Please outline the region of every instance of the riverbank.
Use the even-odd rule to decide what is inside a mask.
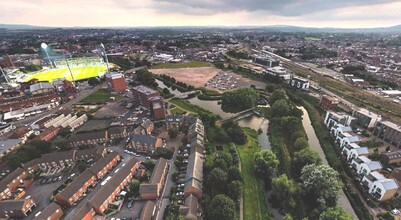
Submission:
[[[335,148],[333,140],[330,137],[328,129],[324,126],[323,122],[322,117],[317,109],[310,102],[310,98],[307,99],[301,98],[302,104],[310,117],[310,121],[319,140],[321,146],[323,150],[328,163],[335,169],[339,172],[342,179],[346,186],[350,187],[353,183],[346,174],[337,153],[335,152]],[[369,220],[373,219],[369,211],[361,200],[356,192],[349,188],[344,188],[344,192],[347,197],[347,199],[352,206],[354,212],[359,219]],[[348,185],[348,180],[350,182]]]
[[[308,138],[308,142],[311,149],[317,152],[322,159],[324,165],[329,165],[328,160],[327,162],[326,156],[320,144],[319,140],[311,123],[308,112],[304,107],[297,107],[302,110],[303,113],[302,122],[303,125]],[[352,215],[354,219],[358,219],[358,217],[355,212],[350,202],[343,191],[342,191],[339,198],[337,202],[337,205],[341,207]]]

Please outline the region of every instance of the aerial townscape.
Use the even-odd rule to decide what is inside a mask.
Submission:
[[[258,1],[163,1],[149,0],[135,2],[100,0],[96,3],[76,0],[63,2],[17,0],[12,3],[0,1],[0,42],[0,219],[71,220],[281,220],[401,220],[401,25],[392,22],[401,20],[399,1],[379,2],[303,1],[304,7],[297,3],[271,3],[271,8]],[[366,18],[365,11],[374,16]]]

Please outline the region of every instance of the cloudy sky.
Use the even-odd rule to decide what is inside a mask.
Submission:
[[[26,24],[46,26],[60,26],[64,27],[79,26],[180,26],[188,25],[197,26],[214,26],[221,25],[228,26],[251,25],[292,25],[316,27],[343,27],[347,28],[388,26],[401,24],[401,0],[0,0],[0,23],[11,24]]]

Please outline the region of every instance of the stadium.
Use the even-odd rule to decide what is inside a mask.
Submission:
[[[72,58],[67,60],[69,65],[73,76],[75,81],[86,79],[93,77],[102,77],[106,73],[107,67],[102,58]],[[38,72],[33,73],[27,76],[23,81],[27,82],[31,80],[36,79],[39,81],[46,81],[51,82],[55,79],[61,78],[65,78],[70,81],[73,81],[65,59],[61,60],[54,60],[53,63],[56,68],[54,69],[43,70]]]

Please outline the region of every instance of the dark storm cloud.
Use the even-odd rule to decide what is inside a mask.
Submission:
[[[398,2],[401,0],[320,0],[322,1],[314,0],[152,0],[154,3],[154,8],[160,10],[161,12],[172,13],[176,12],[188,14],[212,14],[225,12],[242,11],[252,12],[257,11],[266,11],[273,15],[288,16],[298,16],[322,11],[355,6],[360,6],[380,4],[394,2]]]

